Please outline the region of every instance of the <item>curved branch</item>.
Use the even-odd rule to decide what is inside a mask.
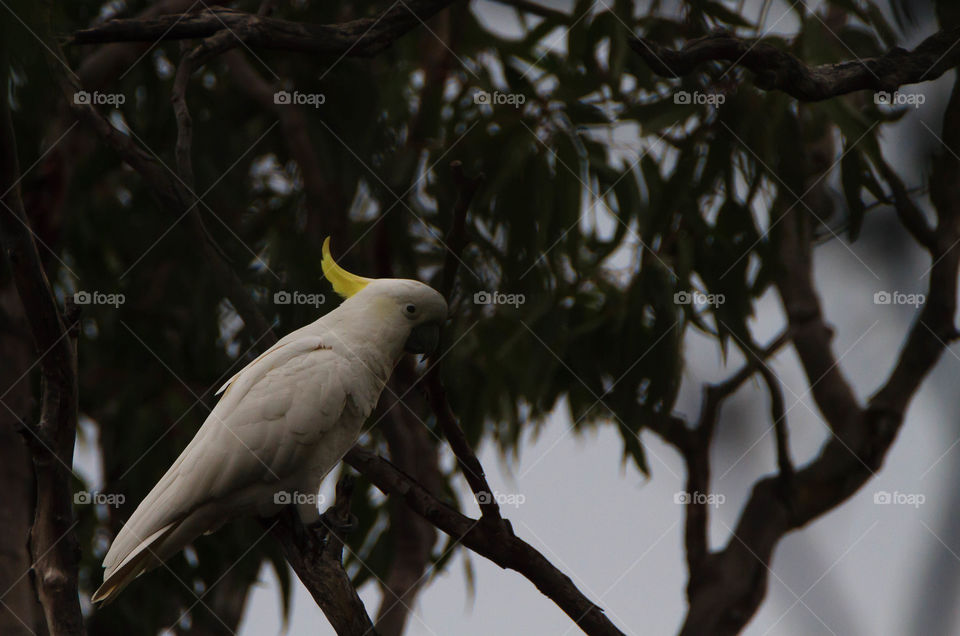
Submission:
[[[800,232],[797,215],[785,217],[782,224],[789,231],[780,247],[785,264],[800,269],[778,280],[777,285],[795,333],[793,341],[818,405],[833,433],[816,458],[794,474],[786,485],[779,475],[768,477],[756,483],[725,548],[708,556],[701,571],[699,585],[693,589],[682,635],[710,634],[725,635],[738,633],[757,609],[764,596],[773,552],[781,537],[836,507],[857,491],[878,471],[901,426],[907,406],[950,342],[956,339],[957,282],[960,271],[960,158],[960,82],[956,83],[944,118],[943,137],[949,149],[936,163],[930,187],[938,218],[935,246],[929,249],[933,262],[927,299],[904,344],[888,380],[864,408],[858,406],[848,385],[836,368],[830,348],[830,331],[821,316],[818,297],[810,281],[809,232]]]
[[[727,61],[746,68],[755,74],[754,83],[761,89],[782,91],[802,101],[819,101],[860,90],[869,90],[892,92],[902,85],[934,80],[960,63],[960,47],[955,46],[960,37],[960,27],[938,31],[911,51],[896,46],[880,57],[810,67],[792,54],[761,40],[749,40],[738,38],[726,32],[718,32],[690,41],[680,50],[667,48],[645,38],[632,38],[629,45],[647,64],[653,72],[665,77],[678,77],[690,74],[707,62]]]
[[[502,568],[514,570],[529,580],[569,616],[585,633],[593,635],[623,635],[606,616],[601,608],[587,599],[568,576],[558,569],[537,550],[515,535],[508,524],[489,524],[465,516],[437,498],[387,460],[356,445],[347,453],[344,460],[363,474],[385,494],[401,497],[417,513],[469,549],[490,560]]]
[[[739,370],[721,383],[705,385],[703,389],[701,410],[694,428],[688,428],[683,420],[675,418],[665,425],[658,423],[644,424],[680,451],[687,471],[686,490],[687,494],[700,493],[707,494],[710,490],[710,446],[723,402],[732,395],[755,373],[770,373],[765,361],[775,354],[789,341],[790,331],[786,329],[771,341],[769,345],[758,353],[752,348],[742,347],[747,360]],[[709,523],[709,510],[705,498],[691,498],[685,506],[684,538],[690,586],[697,584],[699,568],[709,553],[708,531]]]

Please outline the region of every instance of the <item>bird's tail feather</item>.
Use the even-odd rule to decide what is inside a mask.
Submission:
[[[92,601],[102,607],[107,604],[124,588],[139,575],[159,565],[170,553],[169,539],[174,532],[181,524],[183,520],[178,520],[165,526],[142,541],[128,554],[121,559],[118,564],[106,570],[103,583],[91,597]]]

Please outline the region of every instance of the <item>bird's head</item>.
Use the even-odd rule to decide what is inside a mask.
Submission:
[[[362,304],[367,312],[376,318],[381,325],[388,325],[405,334],[404,350],[410,353],[431,353],[438,345],[441,325],[447,318],[448,310],[446,301],[439,292],[419,281],[393,278],[369,279],[347,272],[334,261],[330,253],[328,237],[323,243],[321,264],[324,275],[331,283],[335,292],[351,303]]]

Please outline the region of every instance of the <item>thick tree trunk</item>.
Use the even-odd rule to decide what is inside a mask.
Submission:
[[[33,507],[33,471],[29,451],[18,431],[21,418],[30,419],[31,405],[30,379],[22,376],[30,366],[32,357],[29,333],[24,322],[22,307],[12,282],[8,281],[0,290],[0,349],[3,353],[4,364],[0,365],[0,478],[5,491],[0,499],[0,605],[0,635],[18,636],[45,631],[42,615],[32,586],[28,540]]]

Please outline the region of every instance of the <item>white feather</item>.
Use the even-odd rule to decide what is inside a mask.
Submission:
[[[408,295],[433,308],[431,314],[446,316],[446,306],[439,294],[420,283],[387,279],[374,282],[318,321],[290,333],[228,380],[217,393],[224,393],[191,442],[133,513],[116,537],[104,560],[104,583],[92,599],[106,603],[136,576],[165,560],[195,538],[239,516],[275,514],[281,507],[273,498],[278,491],[293,490],[315,493],[321,481],[356,441],[362,425],[375,406],[414,323],[393,306]]]

